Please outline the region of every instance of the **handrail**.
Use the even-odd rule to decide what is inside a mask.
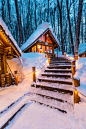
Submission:
[[[11,70],[7,62],[6,62],[9,69],[12,76],[13,78],[14,76],[14,75]]]

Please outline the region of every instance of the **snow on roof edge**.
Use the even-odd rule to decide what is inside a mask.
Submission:
[[[5,32],[9,37],[13,43],[13,44],[17,49],[22,56],[22,52],[18,45],[16,41],[12,35],[4,21],[3,21],[1,17],[0,18],[0,24],[3,28]]]
[[[31,35],[23,45],[22,44],[21,50],[24,51],[25,50],[39,38],[40,36],[41,35],[45,32],[46,34],[45,30],[46,31],[49,29],[52,34],[54,38],[58,44],[59,46],[59,41],[58,40],[53,32],[53,30],[51,26],[50,26],[48,22],[45,22],[40,25],[38,27],[34,32],[32,35],[31,33]]]

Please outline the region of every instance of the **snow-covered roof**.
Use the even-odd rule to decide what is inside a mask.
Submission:
[[[86,50],[86,43],[81,43],[83,44],[79,44],[79,55],[84,53]]]
[[[48,22],[45,22],[40,25],[39,26],[29,38],[22,46],[21,49],[23,51],[27,49],[32,43],[36,42],[41,35],[45,33],[49,30],[57,43],[59,46],[59,41],[58,40],[54,34],[52,28],[49,24]]]
[[[0,24],[4,30],[6,34],[11,40],[14,46],[15,46],[17,50],[20,54],[21,55],[22,55],[22,51],[21,50],[17,44],[17,43],[13,37],[5,23],[0,16]]]

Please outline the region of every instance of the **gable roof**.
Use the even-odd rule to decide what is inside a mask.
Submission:
[[[79,44],[79,55],[83,54],[86,50],[86,43],[81,43],[83,44]]]
[[[17,43],[13,37],[5,23],[0,16],[0,25],[3,29],[8,38],[11,40],[13,47],[14,49],[14,46],[21,57],[22,53],[22,52]]]
[[[55,36],[52,29],[49,24],[48,22],[44,22],[43,24],[39,25],[39,26],[34,32],[22,46],[21,49],[23,51],[27,50],[32,44],[37,42],[40,37],[48,31],[49,31],[57,44],[58,46],[59,44],[59,42]]]

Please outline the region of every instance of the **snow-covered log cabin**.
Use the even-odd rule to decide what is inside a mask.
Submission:
[[[21,50],[18,46],[15,40],[11,34],[3,20],[0,18],[0,86],[3,87],[7,84],[7,85],[11,85],[12,83],[12,78],[13,74],[10,67],[9,66],[7,62],[7,60],[10,60],[16,57],[20,57],[22,55],[22,51]]]
[[[82,57],[86,57],[86,43],[81,43],[83,44],[79,44],[79,56]]]
[[[39,26],[29,38],[22,46],[21,48],[22,52],[26,53],[31,52],[45,53],[46,54],[50,56],[53,56],[54,54],[54,49],[59,47],[59,42],[54,34],[52,29],[49,24],[50,23],[44,22],[43,24],[39,25]]]

